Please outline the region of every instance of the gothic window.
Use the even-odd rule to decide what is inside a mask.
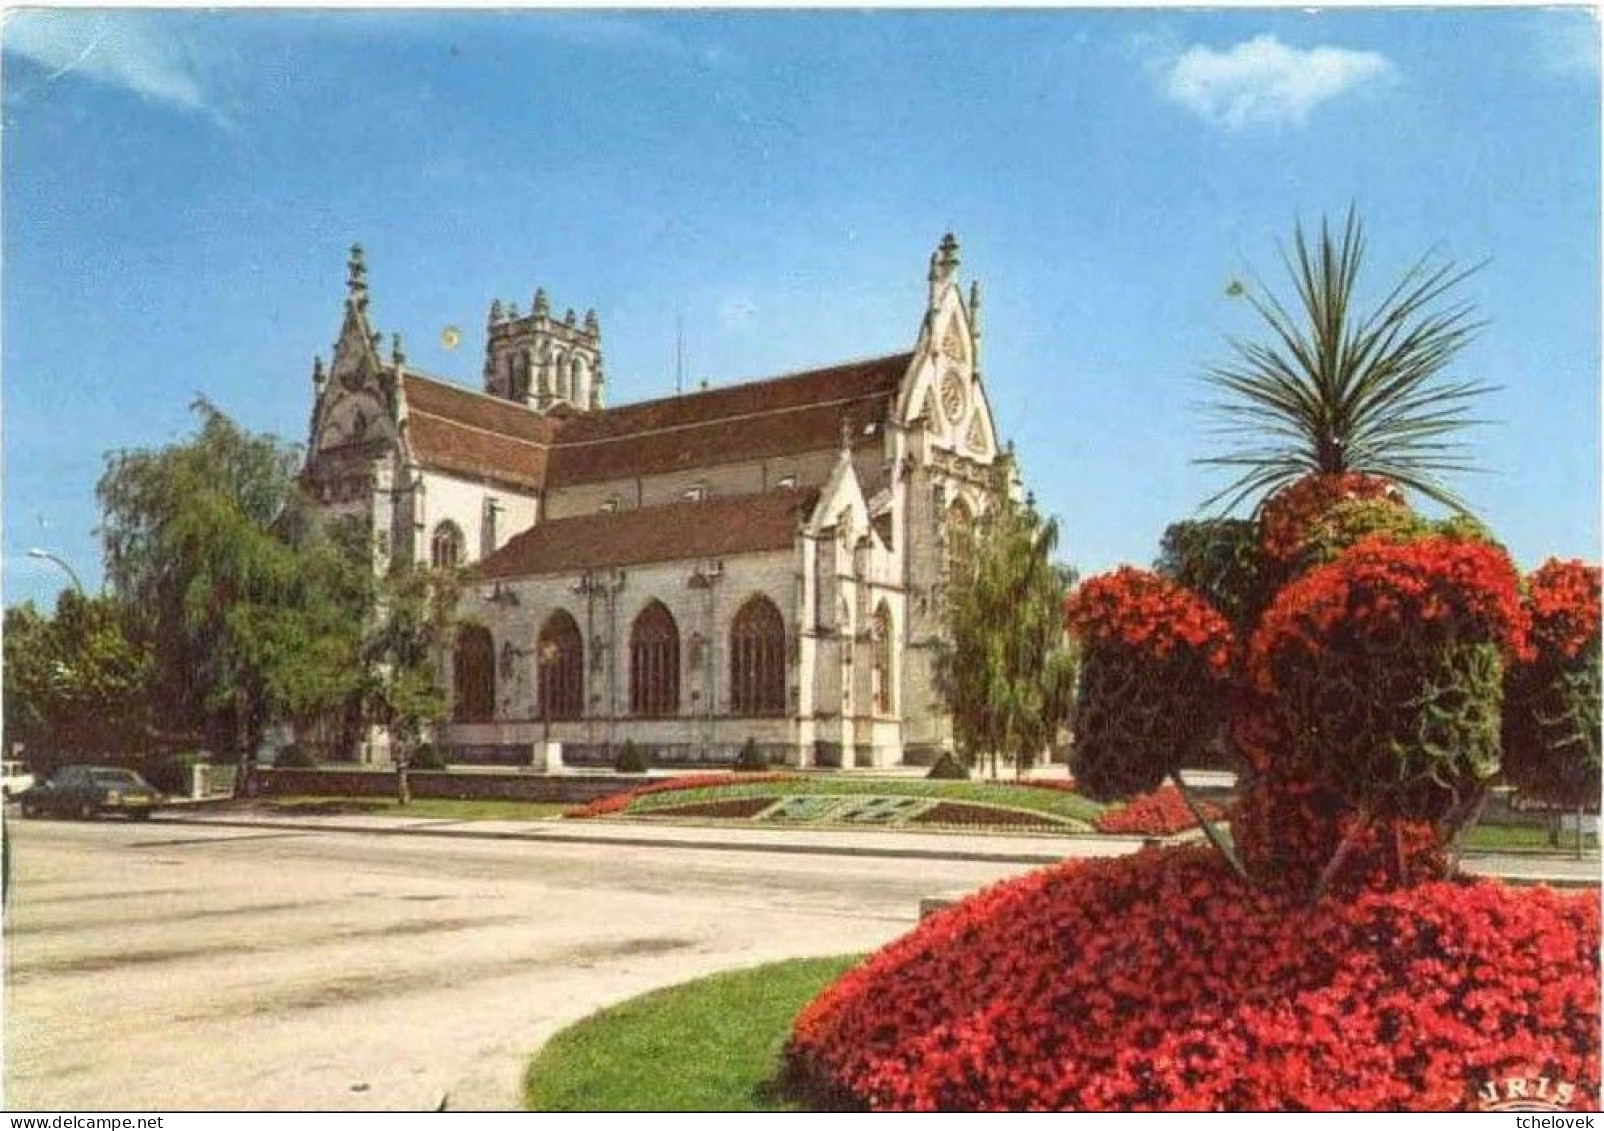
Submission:
[[[630,637],[630,712],[639,716],[670,716],[678,713],[679,695],[679,641],[676,623],[666,607],[660,601],[653,601],[635,618]]]
[[[771,600],[756,594],[743,604],[734,619],[730,632],[730,687],[732,713],[738,715],[772,715],[785,713],[785,630],[782,616]]]
[[[493,717],[495,700],[493,643],[488,629],[479,625],[464,625],[458,630],[454,660],[455,699],[453,717],[458,722],[487,722]]]
[[[462,564],[464,537],[459,527],[453,522],[446,520],[437,525],[432,536],[430,559],[433,568],[440,569],[454,568]]]
[[[571,361],[571,397],[576,404],[580,402],[584,395],[585,366],[583,360],[576,355]]]
[[[892,618],[887,604],[883,600],[875,611],[871,631],[873,652],[872,687],[874,713],[880,715],[893,715],[895,708],[892,653],[894,640]]]
[[[583,639],[573,616],[560,609],[548,618],[539,635],[536,655],[538,667],[538,708],[543,717],[553,719],[576,719],[583,714]]]
[[[530,394],[531,359],[528,353],[520,351],[511,357],[510,395],[512,399],[523,400]]]
[[[967,504],[961,499],[956,499],[947,510],[945,520],[945,553],[944,572],[949,581],[967,553],[969,544],[973,536],[973,515]]]
[[[567,401],[570,397],[570,390],[568,376],[569,372],[565,356],[559,355],[555,361],[556,373],[556,386],[555,393],[558,399]]]

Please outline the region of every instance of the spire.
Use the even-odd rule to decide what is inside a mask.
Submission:
[[[565,325],[572,327],[576,324],[576,316],[573,308],[568,308],[565,314],[564,321]]]
[[[391,363],[397,368],[404,366],[406,359],[402,343],[402,338],[400,332],[394,332],[392,336]]]
[[[982,306],[981,289],[978,280],[973,280],[970,287],[969,304],[970,329],[972,338],[977,339],[981,336],[981,319],[980,315]]]
[[[512,302],[508,304],[507,313],[508,320],[518,320],[520,316],[519,308],[516,302]]]
[[[931,255],[928,279],[929,283],[929,307],[932,312],[936,310],[947,287],[955,282],[959,264],[958,243],[954,235],[949,231],[942,238],[937,248]]]
[[[537,287],[533,299],[532,314],[537,317],[549,317],[549,301],[546,292],[543,287]]]
[[[327,380],[327,376],[321,355],[317,355],[314,359],[314,364],[312,372],[312,379],[315,390],[321,391]]]
[[[599,320],[595,310],[592,308],[587,310],[584,319],[584,327],[587,333],[593,337],[599,337]]]
[[[503,308],[500,299],[494,299],[490,305],[488,317],[488,325],[493,326],[503,321],[504,317]]]
[[[348,263],[348,300],[359,309],[366,309],[368,293],[363,247],[358,243],[351,245]]]

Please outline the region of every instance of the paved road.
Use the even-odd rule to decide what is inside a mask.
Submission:
[[[1027,864],[707,851],[680,847],[460,840],[290,829],[12,821],[14,885],[6,917],[5,1101],[8,1109],[433,1109],[445,1098],[452,1109],[508,1109],[517,1105],[519,1075],[529,1053],[559,1028],[613,1001],[712,971],[784,958],[872,949],[911,927],[922,895],[971,888],[1027,869]]]

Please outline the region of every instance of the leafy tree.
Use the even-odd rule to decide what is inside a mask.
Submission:
[[[411,800],[409,772],[412,755],[432,725],[444,718],[450,707],[439,676],[438,661],[440,647],[454,623],[458,592],[452,571],[434,571],[399,566],[378,583],[373,615],[369,617],[362,647],[362,700],[364,722],[389,730],[397,773],[397,798],[403,806]]]
[[[1174,522],[1164,530],[1155,569],[1158,574],[1200,594],[1235,626],[1246,625],[1257,612],[1260,567],[1257,524],[1247,519],[1217,518]]]
[[[4,702],[7,742],[22,742],[34,752],[33,762],[41,768],[40,758],[125,756],[144,752],[151,743],[151,719],[145,692],[150,668],[150,654],[129,636],[121,608],[108,596],[89,597],[69,589],[59,596],[54,617],[46,619],[31,602],[6,610],[4,628]]]
[[[1073,573],[1053,560],[1058,535],[1056,521],[1042,519],[1030,501],[1020,502],[1010,495],[1013,465],[1011,454],[996,463],[992,504],[955,547],[946,606],[948,634],[938,664],[938,683],[953,717],[957,747],[966,764],[975,765],[989,757],[992,777],[997,777],[999,757],[1023,773],[1051,743],[1071,710],[1076,664],[1063,628],[1062,607]]]
[[[272,437],[248,433],[203,399],[193,405],[201,424],[193,440],[160,448],[112,453],[96,490],[102,509],[101,533],[108,581],[117,600],[136,618],[136,634],[152,654],[151,699],[170,737],[184,744],[200,740],[215,749],[234,749],[246,760],[258,744],[271,702],[262,671],[264,632],[276,609],[290,603],[297,583],[295,554],[271,532],[289,499],[300,460],[296,450]]]
[[[1444,372],[1481,327],[1470,304],[1452,299],[1455,290],[1473,271],[1426,256],[1415,262],[1368,313],[1356,309],[1357,287],[1366,246],[1361,224],[1351,209],[1338,237],[1323,220],[1317,245],[1297,228],[1291,255],[1282,254],[1297,299],[1286,304],[1261,285],[1241,292],[1272,332],[1268,343],[1232,339],[1233,359],[1210,368],[1206,378],[1224,395],[1215,406],[1223,435],[1236,446],[1198,462],[1227,470],[1235,477],[1205,505],[1224,502],[1227,509],[1312,473],[1364,472],[1383,476],[1457,511],[1466,509],[1438,475],[1472,469],[1453,433],[1476,422],[1470,415],[1471,404],[1491,387],[1474,379],[1449,379]]]

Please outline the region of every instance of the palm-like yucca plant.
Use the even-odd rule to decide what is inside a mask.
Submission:
[[[1482,264],[1465,269],[1424,256],[1403,275],[1375,308],[1365,313],[1355,309],[1355,293],[1366,245],[1361,224],[1351,209],[1338,239],[1323,220],[1316,247],[1298,226],[1291,255],[1282,258],[1297,291],[1296,315],[1265,287],[1230,289],[1244,296],[1273,332],[1267,343],[1230,339],[1234,357],[1209,369],[1206,380],[1227,395],[1211,406],[1229,450],[1198,462],[1234,472],[1234,480],[1204,503],[1228,510],[1310,473],[1363,472],[1382,476],[1460,512],[1467,509],[1438,476],[1474,470],[1456,433],[1481,422],[1470,415],[1471,402],[1493,388],[1479,380],[1447,378],[1443,372],[1483,325],[1469,303],[1453,301],[1450,293]]]

